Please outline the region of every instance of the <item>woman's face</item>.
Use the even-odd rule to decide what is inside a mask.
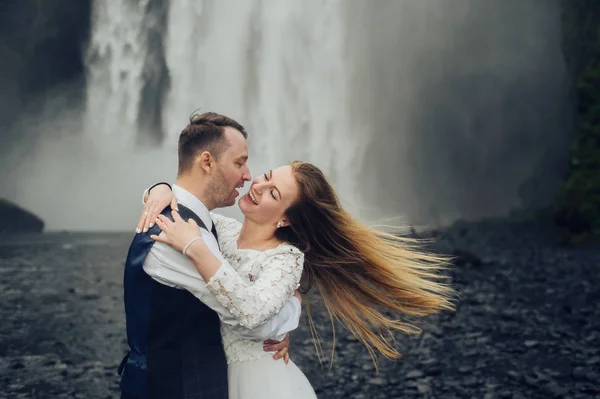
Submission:
[[[238,204],[245,217],[259,224],[268,224],[276,227],[277,223],[283,221],[284,226],[288,225],[285,215],[285,211],[298,199],[299,191],[291,166],[287,165],[269,171],[261,175],[254,179],[248,192],[239,200]]]

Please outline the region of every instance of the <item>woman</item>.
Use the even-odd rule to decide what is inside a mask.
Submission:
[[[398,237],[375,230],[355,220],[342,208],[334,190],[318,168],[308,163],[295,162],[290,165],[278,168],[254,180],[248,192],[238,203],[244,217],[244,223],[213,214],[222,251],[235,270],[225,269],[201,240],[198,227],[193,221],[185,222],[173,211],[174,222],[161,215],[156,222],[166,235],[152,237],[158,241],[165,242],[189,256],[211,291],[234,314],[242,315],[243,323],[250,327],[259,324],[280,310],[285,300],[299,287],[305,293],[314,285],[319,292],[331,317],[341,321],[367,348],[373,357],[376,350],[387,358],[397,358],[401,356],[394,346],[393,332],[414,333],[419,329],[401,320],[394,319],[384,313],[385,309],[413,316],[422,316],[437,313],[442,309],[453,310],[452,288],[438,281],[444,277],[438,273],[448,262],[445,258],[421,250],[416,240]],[[274,361],[252,342],[237,337],[223,326],[223,341],[229,365],[229,389],[231,398],[252,398],[275,397],[307,398],[316,396],[307,380],[294,364],[287,365]],[[167,195],[157,201],[164,206],[171,202],[173,196]],[[316,332],[311,321],[310,326],[314,337]]]

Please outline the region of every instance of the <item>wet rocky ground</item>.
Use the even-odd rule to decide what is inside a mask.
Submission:
[[[397,337],[404,357],[397,361],[379,360],[379,374],[375,370],[366,350],[344,330],[338,329],[335,359],[331,371],[327,363],[320,365],[305,324],[292,335],[292,358],[307,375],[321,398],[600,398],[600,247],[564,248],[553,243],[543,226],[504,222],[457,225],[441,234],[439,248],[457,254],[457,265],[450,271],[461,297],[457,311],[429,318],[421,323],[423,333],[414,337]],[[125,340],[121,282],[123,261],[131,235],[123,234],[58,234],[0,235],[0,394],[0,398],[116,398],[119,394],[116,369],[125,349]],[[323,312],[316,311],[315,320],[325,342],[324,349],[327,358],[331,349],[330,326]]]

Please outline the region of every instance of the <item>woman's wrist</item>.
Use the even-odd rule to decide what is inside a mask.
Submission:
[[[190,241],[185,254],[188,257],[193,261],[204,258],[206,253],[209,249],[202,239],[193,239],[193,241]]]
[[[221,260],[214,255],[206,243],[202,240],[196,240],[190,244],[187,251],[187,255],[202,278],[206,282],[210,282],[214,276],[222,266]]]
[[[150,193],[151,190],[156,187],[161,185],[165,185],[170,189],[168,190],[172,191],[172,188],[170,184],[166,182],[160,182],[151,186],[144,191],[143,196],[143,204],[145,205],[148,200]]]
[[[193,243],[199,240],[203,240],[201,236],[197,236],[190,239],[184,246],[182,250],[182,254],[185,256],[189,255],[188,254],[188,250]]]

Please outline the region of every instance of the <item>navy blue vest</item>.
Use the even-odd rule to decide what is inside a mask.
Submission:
[[[202,303],[188,291],[169,287],[155,281],[143,271],[143,265],[146,257],[155,242],[149,236],[161,232],[156,224],[147,234],[136,234],[129,249],[124,272],[124,293],[127,335],[130,350],[123,360],[118,370],[121,377],[121,389],[123,396],[142,399],[183,399],[227,399],[227,366],[220,333],[220,321],[217,313]],[[184,220],[192,218],[202,227],[206,227],[199,217],[180,203],[179,212]],[[170,208],[166,208],[162,214],[172,219]]]

